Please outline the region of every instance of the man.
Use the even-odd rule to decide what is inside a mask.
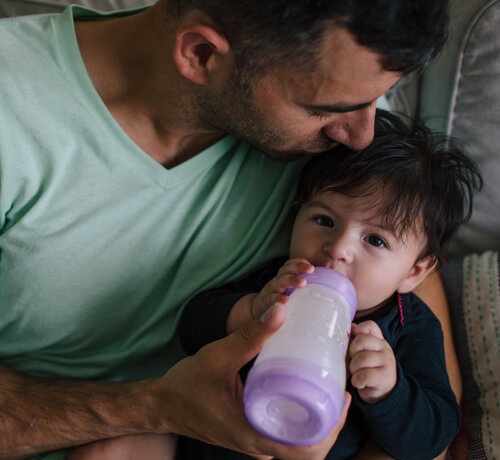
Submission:
[[[0,360],[1,456],[17,458],[119,436],[146,433],[179,433],[253,455],[311,459],[322,458],[334,442],[342,422],[321,445],[294,449],[270,441],[251,429],[243,413],[238,369],[257,354],[264,342],[284,321],[281,309],[183,360],[174,335],[181,307],[196,292],[235,278],[287,250],[287,214],[296,177],[304,159],[341,143],[361,149],[372,140],[376,99],[396,83],[402,74],[421,68],[444,45],[446,22],[446,1],[282,1],[200,1],[171,2],[161,0],[149,10],[107,18],[74,7],[61,15],[4,21],[0,26],[0,188]],[[447,320],[439,284],[433,278],[422,287],[430,305]],[[445,333],[450,341],[449,323],[444,322]],[[456,372],[453,352],[449,365]]]

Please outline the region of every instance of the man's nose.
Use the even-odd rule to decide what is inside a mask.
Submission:
[[[345,145],[354,150],[361,150],[365,148],[372,142],[374,134],[374,128],[376,108],[375,102],[362,109],[340,115],[338,119],[332,121],[323,128],[324,133],[330,138],[335,141]]]

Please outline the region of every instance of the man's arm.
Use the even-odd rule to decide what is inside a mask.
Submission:
[[[456,352],[453,340],[449,310],[440,276],[436,271],[428,276],[414,291],[429,307],[438,318],[442,326],[444,337],[444,347],[447,370],[452,389],[455,394],[457,401],[461,402],[462,390],[462,381]]]
[[[428,276],[414,291],[430,308],[440,321],[443,330],[444,338],[444,346],[446,365],[451,387],[459,403],[460,403],[462,395],[462,380],[456,352],[453,340],[450,317],[448,306],[440,276],[436,271]],[[446,450],[436,459],[437,460],[443,460],[446,456]]]
[[[254,320],[230,336],[204,347],[196,354],[179,362],[163,376],[135,382],[121,383],[83,382],[37,378],[0,368],[0,458],[20,458],[55,449],[77,445],[111,437],[142,433],[178,433],[252,455],[268,455],[280,458],[314,460],[324,458],[344,424],[350,399],[347,394],[342,419],[323,442],[311,447],[298,448],[279,444],[257,433],[248,423],[243,410],[243,386],[238,375],[239,369],[259,352],[265,342],[284,322],[285,310],[281,305],[264,321]]]
[[[148,427],[148,420],[144,413],[135,407],[133,402],[143,398],[143,388],[147,386],[143,382],[125,383],[89,382],[70,380],[54,380],[39,378],[16,372],[2,366],[0,370],[0,429],[2,433],[0,440],[0,458],[21,458],[43,452],[125,434],[136,434],[142,431],[140,427]]]

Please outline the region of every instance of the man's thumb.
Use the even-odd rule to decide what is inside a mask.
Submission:
[[[277,303],[271,307],[259,318],[251,321],[224,339],[233,359],[228,359],[228,363],[238,369],[254,358],[261,350],[267,340],[280,328],[284,321],[286,312],[283,304]]]

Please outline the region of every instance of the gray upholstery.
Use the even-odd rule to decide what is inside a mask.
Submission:
[[[500,0],[452,0],[452,23],[450,39],[442,56],[428,67],[419,78],[414,78],[399,87],[390,97],[391,105],[396,109],[422,118],[432,127],[460,139],[468,152],[479,165],[485,182],[483,191],[476,197],[472,219],[461,228],[450,247],[451,254],[456,256],[480,252],[491,249],[500,249],[500,63],[500,36],[498,27],[500,23]]]
[[[420,76],[408,79],[397,87],[388,97],[393,108],[423,118],[429,126],[461,140],[466,150],[479,165],[484,179],[484,190],[476,196],[472,220],[462,227],[450,246],[451,255],[466,257],[456,259],[444,267],[443,278],[450,310],[454,338],[464,386],[463,400],[464,420],[462,431],[452,444],[449,455],[453,460],[498,458],[500,450],[500,404],[498,386],[500,342],[499,323],[500,313],[498,253],[500,246],[500,0],[451,0],[451,23],[450,38],[444,51]]]

